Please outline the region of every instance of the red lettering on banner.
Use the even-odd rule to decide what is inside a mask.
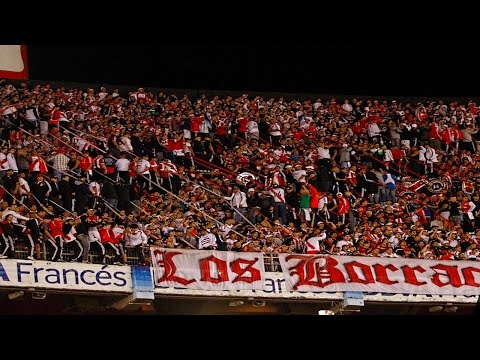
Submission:
[[[413,267],[413,268],[407,265],[405,265],[401,267],[401,268],[404,274],[405,280],[405,282],[414,285],[419,286],[427,284],[426,282],[419,282],[416,276],[415,271],[417,271],[423,274],[426,270],[423,268],[419,266]]]
[[[197,281],[193,279],[188,280],[175,275],[177,268],[174,262],[173,257],[177,255],[181,255],[181,252],[168,252],[160,250],[154,250],[154,257],[160,255],[160,258],[157,263],[159,267],[164,267],[165,271],[163,275],[159,280],[159,282],[163,282],[170,281],[177,282],[183,285],[187,285]]]
[[[442,287],[447,285],[451,285],[458,288],[463,285],[458,270],[458,266],[454,265],[455,266],[449,266],[441,264],[434,265],[430,268],[436,272],[432,277],[432,283],[439,287]],[[441,275],[447,277],[447,282],[443,282],[440,278]],[[436,270],[445,271],[445,273],[441,274]]]
[[[339,262],[330,257],[318,256],[289,255],[284,259],[287,262],[293,259],[299,259],[296,265],[288,268],[291,276],[297,275],[299,279],[293,287],[293,290],[297,290],[301,286],[307,285],[308,286],[313,286],[322,288],[333,283],[345,283],[345,276],[336,266]]]
[[[253,260],[248,260],[240,258],[233,261],[230,265],[231,270],[238,275],[234,279],[232,282],[233,283],[241,281],[245,282],[250,283],[261,280],[261,271],[253,267],[254,264],[258,262],[259,259],[257,258]],[[247,271],[251,276],[243,276]],[[243,263],[248,267],[242,268]]]
[[[480,269],[471,267],[467,267],[462,269],[462,273],[464,277],[465,281],[465,285],[473,286],[476,287],[480,287],[480,284],[475,281],[475,278],[473,272],[475,272],[480,273]]]
[[[229,281],[227,265],[226,261],[220,259],[212,255],[208,257],[200,260],[199,261],[201,273],[201,280],[204,281],[214,283],[218,283],[222,282]],[[216,277],[212,277],[210,269],[210,263],[213,263],[216,268]]]
[[[286,281],[287,291],[309,291],[313,292],[336,291],[357,291],[420,294],[467,296],[480,296],[480,264],[469,262],[435,261],[420,259],[416,260],[398,259],[356,258],[348,256],[288,254],[278,254]]]
[[[375,282],[372,271],[371,270],[369,265],[366,265],[356,261],[353,262],[347,263],[344,264],[344,265],[350,280],[348,281],[355,283],[360,283],[364,284],[373,283]],[[361,271],[365,279],[361,279],[357,273],[355,269],[355,268],[359,268]]]
[[[375,273],[376,279],[377,282],[390,285],[398,283],[398,281],[393,281],[388,278],[388,275],[386,270],[394,271],[398,271],[399,269],[393,265],[392,264],[384,265],[378,264],[374,264],[373,267]]]

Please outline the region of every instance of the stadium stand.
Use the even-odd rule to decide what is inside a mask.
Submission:
[[[84,88],[36,82],[23,83],[2,81],[0,85],[0,142],[1,213],[0,257],[119,264],[149,264],[148,246],[264,253],[267,271],[279,271],[278,252],[454,260],[475,260],[479,259],[480,219],[478,105],[474,100],[385,98],[286,96],[271,97],[259,94],[189,92],[184,95],[138,88],[127,91],[101,86]]]

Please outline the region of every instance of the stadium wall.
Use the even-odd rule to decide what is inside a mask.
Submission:
[[[300,302],[323,301],[337,301],[344,298],[344,292],[319,292],[287,291],[285,284],[285,276],[281,273],[265,272],[263,290],[225,290],[221,291],[195,290],[178,287],[154,287],[153,278],[153,271],[151,267],[105,265],[70,263],[59,263],[44,261],[36,261],[9,259],[0,261],[0,289],[4,291],[33,290],[55,293],[86,294],[91,296],[102,295],[117,295],[125,296],[128,301],[151,300],[164,297],[206,298],[245,299],[267,299],[275,301],[293,301]],[[443,303],[474,304],[478,302],[480,296],[452,295],[435,295],[379,293],[365,292],[364,297],[365,302],[420,303]]]

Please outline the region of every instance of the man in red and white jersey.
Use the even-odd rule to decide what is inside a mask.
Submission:
[[[59,128],[60,125],[65,128],[69,129],[69,120],[67,117],[66,113],[62,111],[61,110],[59,106],[56,106],[53,110],[50,115],[50,118],[48,122],[50,126],[49,125],[50,128],[54,127]]]
[[[150,99],[149,98],[147,93],[146,93],[144,88],[139,88],[138,91],[133,93],[132,96],[135,100],[143,104],[149,102]]]
[[[0,105],[0,112],[1,118],[4,122],[4,126],[8,128],[10,128],[13,126],[19,126],[19,123],[17,123],[18,113],[17,108],[12,104],[11,104],[9,100],[4,100]]]
[[[160,185],[163,187],[169,189],[167,190],[172,190],[172,185],[171,180],[174,175],[178,172],[176,166],[168,159],[164,158],[157,168],[158,176],[159,174]]]
[[[277,165],[274,170],[270,173],[267,183],[267,187],[271,187],[275,185],[277,185],[281,187],[285,187],[287,183],[285,174],[284,174],[279,165]]]
[[[79,167],[81,171],[81,174],[85,175],[87,179],[88,182],[93,173],[93,169],[94,159],[89,155],[88,151],[83,151],[82,155],[79,159],[80,163]]]
[[[126,246],[134,249],[136,255],[139,259],[139,264],[145,264],[145,257],[143,253],[143,246],[147,244],[148,239],[145,233],[139,228],[138,224],[134,223],[126,228],[124,235],[125,237]]]
[[[87,135],[83,135],[80,137],[74,137],[72,143],[73,141],[75,145],[79,152],[83,152],[82,153],[89,150],[92,144],[91,143],[88,139],[87,141]]]
[[[349,211],[351,206],[350,201],[345,197],[344,197],[342,193],[337,193],[336,195],[337,205],[338,203],[337,209],[337,213],[343,224],[345,224],[346,216],[346,215]]]
[[[0,178],[1,178],[5,175],[6,171],[10,169],[10,167],[7,156],[8,152],[8,148],[6,147],[2,147],[0,150]]]
[[[158,161],[156,157],[152,156],[149,161],[150,168],[149,166],[149,168],[150,178],[153,184],[154,184],[158,183],[157,172],[157,170],[159,165]]]
[[[75,226],[76,221],[73,217],[68,217],[64,220],[64,224],[62,229],[64,242],[66,244],[74,244],[76,248],[74,251],[74,257],[70,262],[79,262],[83,254],[84,249],[82,244],[77,238],[77,232]]]
[[[47,242],[51,244],[54,250],[53,254],[50,260],[55,261],[63,262],[64,261],[62,257],[63,253],[63,246],[64,242],[63,233],[63,225],[64,225],[62,217],[57,216],[48,223],[48,231],[51,237],[47,237]]]
[[[322,245],[327,236],[325,229],[324,230],[316,229],[314,233],[314,236],[311,237],[306,240],[306,253],[309,254],[317,254],[321,253],[324,249]]]
[[[100,249],[100,255],[97,259],[96,263],[100,263],[99,259],[103,260],[105,253],[105,248],[101,241],[101,237],[99,232],[99,228],[102,224],[101,218],[95,214],[95,209],[89,209],[87,212],[87,216],[85,221],[87,225],[88,229],[88,236],[90,243],[90,250],[92,247],[92,245]]]
[[[98,154],[96,158],[94,159],[93,170],[94,170],[93,175],[93,179],[99,180],[103,180],[107,177],[108,171],[103,154]]]
[[[112,232],[112,227],[116,224],[108,223],[103,225],[102,229],[99,229],[99,233],[101,238],[101,241],[105,248],[105,253],[109,252],[109,250],[113,250],[114,256],[115,257],[114,264],[116,265],[121,264],[121,256],[119,247],[115,238]],[[103,256],[99,256],[98,261],[103,264]]]
[[[32,178],[35,179],[36,175],[39,174],[45,174],[49,171],[48,170],[47,164],[43,158],[39,155],[38,154],[37,150],[33,150],[29,168]]]

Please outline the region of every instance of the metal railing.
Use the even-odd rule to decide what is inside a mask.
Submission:
[[[264,266],[266,272],[281,272],[280,262],[278,256],[274,254],[264,254]],[[26,259],[29,254],[29,251],[24,242],[16,240],[15,245],[15,259]],[[70,262],[74,257],[74,246],[66,242],[63,249],[63,258],[65,262]],[[135,249],[126,247],[125,249],[127,256],[127,264],[132,266],[140,263],[139,259],[135,254]],[[43,242],[41,245],[41,260],[46,260],[50,258],[51,254],[50,248]],[[88,262],[93,263],[97,262],[98,254],[99,256],[98,250],[94,249],[90,249],[88,257]],[[114,256],[106,254],[103,263],[106,265],[113,265],[114,260]],[[150,254],[148,248],[145,248],[145,257],[148,263],[150,263]]]
[[[26,259],[29,254],[29,251],[24,242],[20,241],[15,241],[15,259]],[[66,243],[68,244],[64,244],[63,253],[63,258],[65,262],[70,262],[74,257],[74,245]],[[139,258],[135,254],[134,249],[128,247],[125,249],[127,256],[127,265],[139,265]],[[41,243],[41,260],[48,260],[51,256],[51,250],[45,243]],[[99,255],[98,250],[90,249],[88,256],[88,262],[92,263],[96,262]],[[113,265],[114,260],[114,256],[106,254],[103,263],[107,265]]]

